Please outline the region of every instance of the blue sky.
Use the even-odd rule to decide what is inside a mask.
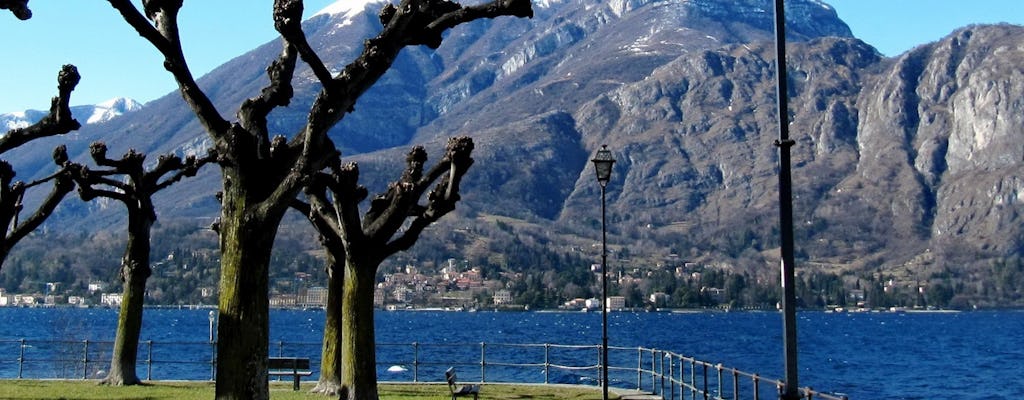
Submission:
[[[29,21],[18,21],[8,12],[0,13],[0,49],[4,57],[0,67],[0,113],[28,109],[47,109],[50,99],[56,92],[56,74],[64,63],[74,63],[84,77],[72,97],[74,104],[95,104],[117,96],[132,97],[144,103],[176,90],[176,85],[161,65],[161,59],[153,48],[134,32],[104,0],[45,1],[36,0],[29,3],[35,15]],[[940,39],[957,28],[973,23],[1008,22],[1024,25],[1024,3],[1018,0],[826,0],[850,26],[854,34],[889,56],[897,55],[915,46]],[[190,65],[197,76],[256,46],[276,38],[270,17],[271,1],[238,0],[187,1],[180,18],[185,49]],[[330,4],[334,0],[305,0],[307,17]]]

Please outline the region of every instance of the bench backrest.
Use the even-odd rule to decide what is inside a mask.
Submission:
[[[279,357],[268,357],[268,369],[273,370],[306,370],[310,369],[310,358]]]
[[[456,374],[454,368],[455,367],[449,367],[445,372],[446,379],[450,390],[454,390],[454,387],[456,383]]]

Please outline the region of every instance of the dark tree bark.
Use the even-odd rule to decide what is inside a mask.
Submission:
[[[196,83],[185,61],[178,30],[177,16],[183,2],[179,0],[143,0],[141,12],[131,0],[108,0],[129,24],[164,55],[164,66],[175,78],[184,99],[213,140],[221,168],[223,185],[221,218],[217,225],[222,253],[218,332],[216,394],[217,399],[268,399],[267,371],[268,309],[267,279],[271,245],[284,212],[315,173],[325,168],[338,153],[326,132],[352,110],[357,99],[389,69],[402,48],[415,45],[439,46],[445,30],[472,20],[508,15],[532,17],[531,0],[497,0],[484,4],[466,7],[445,0],[405,0],[398,6],[386,5],[379,15],[384,28],[378,36],[367,40],[362,54],[342,71],[333,76],[308,43],[301,26],[303,4],[302,0],[274,0],[273,23],[283,39],[283,52],[268,69],[270,83],[261,94],[244,102],[238,111],[236,122],[228,122]],[[323,87],[310,109],[306,124],[290,140],[283,137],[269,138],[266,117],[274,108],[287,105],[292,97],[291,81],[298,58],[309,65]]]
[[[0,267],[15,244],[37,228],[49,217],[64,197],[74,189],[74,184],[71,180],[66,169],[68,162],[65,148],[61,146],[54,150],[54,161],[61,169],[56,173],[46,178],[29,183],[14,180],[16,174],[13,168],[6,162],[0,159],[0,222],[5,230],[0,238]],[[71,115],[69,106],[70,96],[80,79],[77,68],[72,65],[65,65],[58,74],[58,95],[52,99],[49,114],[38,122],[28,127],[10,130],[0,138],[0,154],[36,139],[63,134],[77,129],[81,126]],[[53,180],[53,188],[32,214],[23,220],[19,221],[20,214],[24,207],[22,200],[27,190]],[[0,6],[18,3],[18,2],[0,4]],[[12,12],[15,7],[11,5]]]
[[[332,166],[332,174],[318,174],[306,189],[309,205],[301,204],[295,207],[305,212],[318,231],[332,267],[336,267],[336,260],[344,260],[344,274],[330,276],[328,299],[328,310],[323,341],[323,360],[331,359],[331,365],[322,369],[320,382],[315,390],[330,395],[340,395],[344,399],[376,399],[377,393],[373,297],[378,266],[396,252],[410,249],[425,228],[453,210],[460,197],[459,190],[461,180],[473,162],[470,156],[474,146],[470,137],[458,137],[450,140],[445,154],[435,166],[424,172],[427,154],[423,147],[415,147],[406,158],[407,167],[401,178],[389,185],[388,191],[372,199],[370,209],[361,217],[358,205],[367,197],[367,190],[358,184],[358,169],[356,165]],[[426,196],[426,206],[418,203],[434,182],[437,186]],[[330,311],[332,307],[340,308],[340,316]],[[340,367],[336,359],[340,348]]]
[[[80,196],[86,201],[101,197],[119,201],[126,206],[128,218],[128,235],[126,247],[120,266],[120,278],[124,286],[110,369],[102,384],[118,386],[140,384],[136,371],[138,343],[142,327],[144,298],[146,283],[152,272],[150,264],[151,229],[157,218],[152,199],[153,195],[188,176],[194,176],[202,166],[213,159],[213,153],[202,158],[191,156],[184,161],[176,155],[161,156],[153,169],[147,172],[144,167],[146,156],[132,149],[118,161],[107,158],[107,148],[104,143],[96,142],[91,145],[90,152],[94,162],[102,169],[92,170],[82,165],[71,165],[72,177],[78,184]]]

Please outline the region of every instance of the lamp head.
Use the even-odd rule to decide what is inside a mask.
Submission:
[[[607,149],[607,145],[602,145],[602,147],[595,155],[594,159],[590,160],[594,163],[597,179],[602,188],[604,188],[610,180],[613,165],[615,161],[610,150]]]

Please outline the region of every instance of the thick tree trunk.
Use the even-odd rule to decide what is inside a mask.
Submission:
[[[332,396],[338,396],[341,388],[341,346],[342,297],[341,293],[343,289],[344,273],[343,266],[338,265],[337,258],[328,250],[327,257],[328,285],[328,294],[326,307],[319,382],[311,392]]]
[[[268,268],[273,244],[283,211],[268,217],[250,209],[260,208],[249,204],[248,193],[241,184],[232,184],[232,179],[225,178],[225,190],[222,202],[222,215],[220,231],[221,262],[216,377],[216,398],[236,400],[264,400],[269,398],[267,367],[269,332]]]
[[[350,258],[346,260],[344,287],[342,294],[342,345],[342,379],[341,400],[378,400],[375,346],[375,337],[373,295],[376,277],[377,264],[355,262]]]
[[[136,371],[138,346],[143,320],[144,299],[146,282],[151,274],[150,263],[150,230],[152,222],[147,211],[129,210],[129,231],[125,254],[122,259],[121,278],[124,286],[110,369],[107,375],[100,383],[117,386],[134,385],[141,383]]]

